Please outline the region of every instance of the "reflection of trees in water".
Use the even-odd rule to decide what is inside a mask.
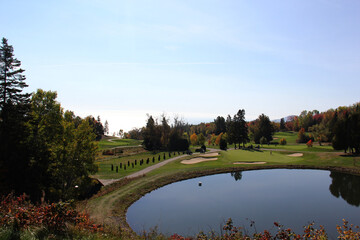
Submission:
[[[338,198],[340,195],[348,204],[356,206],[360,206],[360,177],[358,176],[346,174],[335,172],[331,172],[330,177],[332,178],[332,182],[329,188],[331,194]]]
[[[242,179],[242,171],[239,171],[235,172],[231,172],[231,176],[234,177],[235,181],[238,181]]]

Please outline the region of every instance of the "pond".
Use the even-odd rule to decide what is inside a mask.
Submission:
[[[260,232],[266,229],[274,232],[276,229],[273,224],[275,221],[299,233],[303,233],[303,226],[315,221],[316,226],[324,225],[330,238],[336,238],[336,224],[341,225],[343,218],[356,225],[360,225],[360,177],[341,173],[317,170],[293,170],[278,169],[274,170],[261,170],[212,175],[169,184],[146,195],[129,207],[127,214],[127,221],[133,230],[140,233],[144,230],[148,231],[156,226],[161,233],[168,234],[195,235],[200,231],[207,233],[212,230],[221,234],[221,229],[228,218],[232,218],[235,226],[242,227],[249,233]]]

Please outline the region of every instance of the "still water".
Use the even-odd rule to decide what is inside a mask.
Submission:
[[[242,227],[250,233],[263,231],[265,229],[272,231],[277,230],[273,225],[274,220],[299,233],[303,233],[303,226],[315,220],[316,226],[324,225],[330,238],[336,238],[336,224],[341,225],[343,218],[356,225],[360,225],[360,177],[356,176],[326,171],[312,170],[290,170],[278,169],[276,170],[261,170],[212,175],[183,181],[167,185],[146,195],[129,207],[127,214],[127,221],[134,231],[140,232],[157,226],[159,231],[165,234],[195,235],[200,231],[208,232],[212,230],[221,233],[221,227],[228,218],[232,218],[235,226]],[[198,182],[202,182],[202,186],[199,186]],[[250,227],[252,221],[256,222]]]

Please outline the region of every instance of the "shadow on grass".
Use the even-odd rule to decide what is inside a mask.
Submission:
[[[360,154],[356,154],[356,153],[351,154],[347,153],[348,154],[343,153],[345,154],[342,154],[339,156],[347,158],[350,157],[359,157],[360,155]]]

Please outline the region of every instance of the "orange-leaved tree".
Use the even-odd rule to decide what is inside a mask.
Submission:
[[[196,133],[193,133],[190,137],[191,144],[193,145],[197,145],[198,141],[198,137],[197,137]]]
[[[217,137],[215,141],[215,144],[218,145],[220,144],[220,141],[222,137],[223,133],[220,133]]]

